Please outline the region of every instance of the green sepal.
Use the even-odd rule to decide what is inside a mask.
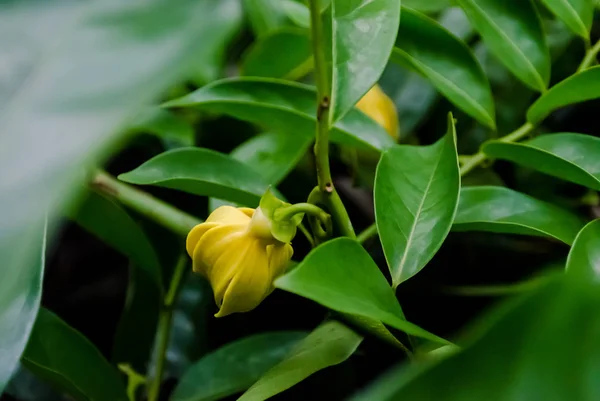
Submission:
[[[292,205],[277,198],[269,187],[260,200],[259,206],[264,215],[268,218],[271,223],[271,233],[276,240],[286,243],[289,243],[295,236],[297,231],[297,227],[301,222],[304,216],[303,213],[296,214],[287,219],[275,219],[275,211],[283,207],[291,206]]]

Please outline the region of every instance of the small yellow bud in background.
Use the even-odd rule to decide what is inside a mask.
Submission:
[[[367,92],[359,101],[356,105],[356,107],[383,127],[395,141],[398,141],[399,135],[399,125],[397,111],[394,103],[383,91],[380,86],[377,84]]]
[[[220,317],[239,312],[247,312],[258,306],[273,290],[273,280],[283,273],[291,259],[293,252],[291,245],[277,240],[271,235],[271,223],[259,206],[256,210],[249,208],[237,208],[230,206],[221,206],[212,212],[205,222],[194,227],[188,235],[186,245],[187,251],[193,261],[193,271],[205,276],[209,281],[213,289],[215,301],[220,310],[215,316]]]

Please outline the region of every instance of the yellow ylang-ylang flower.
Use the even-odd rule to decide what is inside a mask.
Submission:
[[[374,120],[385,129],[396,142],[399,136],[399,125],[397,111],[394,103],[383,91],[380,86],[376,84],[362,97],[356,105],[357,108]]]
[[[187,236],[186,249],[193,261],[193,271],[205,275],[212,287],[216,304],[220,309],[215,316],[220,317],[239,312],[247,312],[258,306],[273,290],[273,280],[284,272],[292,257],[293,249],[289,243],[295,234],[298,221],[295,217],[293,224],[287,224],[282,235],[277,231],[279,239],[275,238],[272,231],[273,223],[269,216],[273,212],[272,208],[238,208],[230,206],[221,206],[212,212],[205,222],[194,227]]]

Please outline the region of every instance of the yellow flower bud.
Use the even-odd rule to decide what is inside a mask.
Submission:
[[[374,85],[359,101],[356,105],[357,108],[374,120],[385,129],[396,142],[399,136],[399,127],[397,111],[394,103],[383,91],[379,85]]]
[[[261,209],[237,208],[230,206],[221,206],[212,212],[205,222],[194,227],[187,236],[186,249],[193,261],[193,271],[205,276],[209,281],[213,289],[215,302],[220,309],[215,316],[220,317],[234,313],[250,311],[259,305],[261,301],[273,291],[273,280],[283,273],[293,254],[291,244],[278,241],[271,235],[271,222],[263,213]]]

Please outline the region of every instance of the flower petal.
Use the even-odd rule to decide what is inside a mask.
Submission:
[[[285,244],[281,243],[279,244],[269,245],[267,248],[267,252],[269,263],[269,268],[271,275],[271,281],[272,281],[279,276],[284,273],[293,255],[293,247],[289,244]]]
[[[195,226],[188,235],[186,239],[186,250],[189,256],[192,257],[197,243],[204,234],[210,229],[215,227],[220,224],[213,222],[205,222]]]
[[[246,215],[250,218],[252,218],[254,214],[255,210],[256,209],[244,207],[241,207],[237,209]]]
[[[231,235],[241,235],[246,228],[246,225],[218,225],[208,230],[200,237],[195,246],[192,258],[193,260],[193,270],[202,274],[206,277],[210,279],[210,272],[220,255],[227,251],[231,251],[228,246],[235,237]]]
[[[219,207],[212,212],[207,219],[206,222],[214,222],[222,224],[246,224],[249,222],[250,218],[246,212],[239,209],[249,209],[247,208],[238,208],[227,205]]]

